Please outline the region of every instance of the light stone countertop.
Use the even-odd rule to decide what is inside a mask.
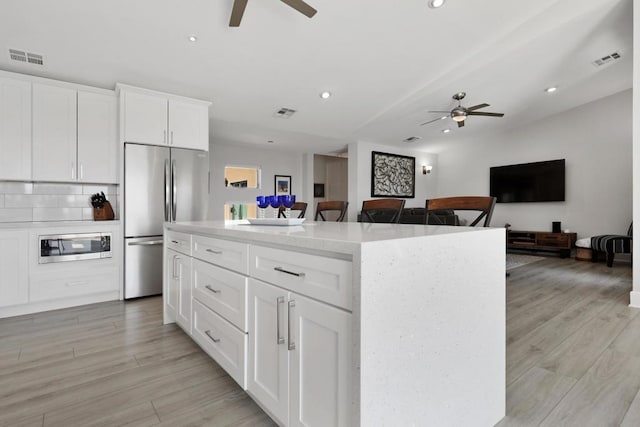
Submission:
[[[432,226],[404,224],[359,223],[355,222],[322,222],[306,221],[300,226],[281,226],[251,225],[245,220],[237,221],[210,221],[166,223],[164,228],[181,232],[202,234],[230,238],[236,240],[258,242],[350,254],[354,254],[363,243],[441,236],[465,233],[495,232],[496,228],[440,226]]]

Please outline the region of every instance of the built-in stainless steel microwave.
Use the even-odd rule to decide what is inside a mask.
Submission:
[[[57,262],[83,260],[101,258],[112,258],[111,241],[112,237],[111,233],[87,233],[81,234],[47,235],[39,236],[39,249],[40,247],[39,260],[39,264]]]

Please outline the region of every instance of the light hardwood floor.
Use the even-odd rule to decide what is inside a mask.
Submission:
[[[112,302],[0,320],[0,426],[274,426],[272,422],[238,386],[175,325],[161,325],[161,298],[149,298],[126,302]],[[609,270],[605,265],[555,258],[547,259],[513,269],[507,281],[507,417],[497,426],[640,426],[640,310],[627,307],[631,283],[631,268],[623,263]]]

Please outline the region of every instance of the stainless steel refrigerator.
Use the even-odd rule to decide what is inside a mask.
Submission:
[[[124,256],[125,276],[124,295],[125,299],[162,294],[163,234],[163,223],[169,221],[194,221],[206,219],[208,202],[209,184],[209,154],[203,151],[126,143],[124,153]]]

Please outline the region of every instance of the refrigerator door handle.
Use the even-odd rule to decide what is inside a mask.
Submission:
[[[172,222],[175,222],[177,214],[177,188],[176,167],[176,163],[175,158],[172,162],[171,180],[172,184]]]
[[[164,185],[165,196],[164,216],[165,222],[169,221],[170,209],[170,198],[169,175],[169,161],[168,158],[165,162]]]

